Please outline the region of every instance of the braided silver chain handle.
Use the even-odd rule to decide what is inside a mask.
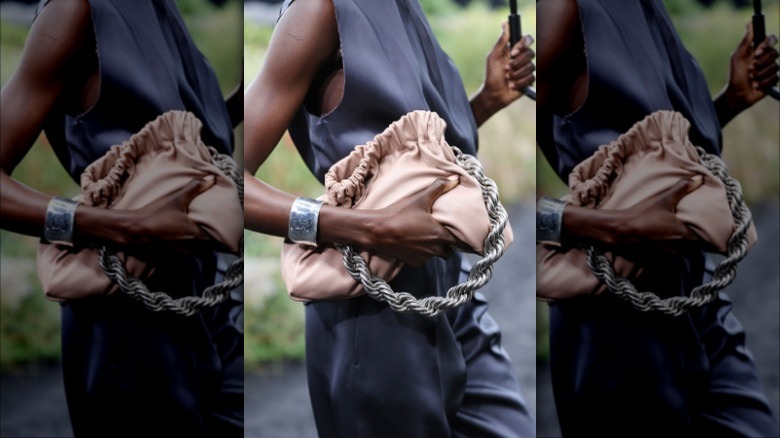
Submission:
[[[748,231],[753,216],[745,204],[739,182],[728,175],[727,167],[720,157],[706,153],[702,148],[696,147],[700,162],[716,176],[725,185],[727,197],[736,228],[728,242],[727,257],[718,264],[710,281],[696,287],[691,291],[690,296],[676,296],[662,299],[652,292],[638,292],[634,286],[628,279],[616,276],[610,261],[593,246],[584,249],[588,257],[588,265],[596,277],[606,285],[611,293],[628,302],[636,309],[643,312],[656,312],[672,316],[678,316],[693,308],[702,306],[712,301],[720,291],[730,284],[735,278],[737,264],[746,256],[748,249]]]
[[[128,275],[124,265],[117,255],[104,246],[96,249],[99,255],[100,266],[108,277],[119,285],[121,291],[133,299],[140,302],[149,310],[156,312],[164,311],[185,316],[193,315],[203,308],[214,306],[226,300],[232,290],[243,284],[243,237],[240,246],[240,257],[231,263],[227,269],[223,280],[205,289],[201,296],[187,296],[174,299],[165,292],[151,292],[140,279]],[[208,147],[212,162],[226,175],[232,179],[236,186],[242,207],[244,203],[244,194],[243,175],[235,161],[229,155],[221,154],[212,147]]]
[[[482,165],[475,157],[461,152],[457,147],[451,146],[458,164],[480,184],[484,200],[490,219],[491,229],[484,243],[484,256],[474,264],[466,281],[450,288],[444,296],[432,296],[419,299],[407,292],[394,292],[385,280],[372,274],[365,259],[348,244],[336,244],[335,246],[342,252],[345,268],[352,278],[361,283],[369,296],[378,301],[387,303],[395,312],[414,312],[427,317],[433,317],[447,310],[458,307],[471,300],[475,291],[485,285],[491,279],[493,264],[503,255],[504,249],[503,232],[508,222],[508,215],[499,200],[497,187],[493,181],[484,175]]]

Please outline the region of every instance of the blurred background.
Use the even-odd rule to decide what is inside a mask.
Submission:
[[[291,437],[316,437],[309,401],[304,364],[303,305],[290,301],[278,272],[282,239],[246,232],[245,322],[246,388],[245,396],[246,436]],[[491,306],[491,312],[504,332],[502,341],[513,361],[524,397],[534,411],[536,395],[535,346],[534,246],[533,241],[535,168],[535,104],[524,97],[489,120],[480,130],[480,158],[488,175],[499,185],[502,202],[509,212],[516,240],[497,265],[492,280],[483,290]],[[486,55],[498,39],[502,23],[509,14],[507,0],[459,2],[448,0],[420,0],[440,44],[460,69],[467,93],[471,95],[479,88],[484,76]],[[325,190],[304,165],[289,137],[285,137],[256,175],[266,182],[296,195],[319,196]],[[277,2],[246,1],[244,18],[244,59],[247,84],[254,78],[261,67],[280,7]],[[535,3],[531,0],[520,0],[523,33],[535,34]]]
[[[780,102],[767,98],[733,120],[724,130],[724,159],[732,175],[740,181],[758,231],[759,241],[739,266],[736,281],[725,290],[734,302],[734,313],[744,326],[747,333],[747,343],[757,362],[760,376],[776,414],[780,400],[780,325],[778,321],[780,278],[777,270],[780,259],[780,210],[778,206],[780,192]],[[730,56],[743,37],[746,23],[753,14],[749,1],[709,0],[696,2],[688,0],[664,0],[679,34],[688,51],[696,58],[703,70],[713,95],[719,92],[727,82]],[[537,420],[537,437],[552,437],[560,435],[550,385],[547,305],[540,302],[537,306],[537,370],[538,375]],[[538,150],[537,182],[539,195],[560,196],[566,193],[566,187],[558,178]],[[767,34],[778,34],[780,14],[780,2],[763,0]]]
[[[58,304],[44,300],[35,269],[37,239],[0,231],[0,390],[0,437],[49,437],[72,436],[62,387],[60,367],[60,317]],[[197,45],[215,69],[225,96],[239,84],[242,72],[242,3],[238,0],[177,0],[178,6]],[[48,194],[70,196],[77,194],[79,189],[62,168],[43,134],[15,171],[13,177]],[[16,69],[31,24],[37,1],[27,2],[1,1],[0,6],[0,83],[4,86]],[[243,124],[236,129],[236,157],[243,157]]]

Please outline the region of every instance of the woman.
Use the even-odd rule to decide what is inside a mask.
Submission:
[[[0,178],[2,182],[2,228],[34,236],[43,236],[53,198],[22,184],[9,176],[43,130],[62,164],[76,181],[86,166],[103,155],[114,144],[121,143],[163,112],[176,109],[192,111],[203,123],[203,140],[223,153],[232,153],[233,142],[232,127],[241,121],[228,114],[240,114],[241,93],[224,102],[214,73],[193,44],[173,1],[129,2],[118,0],[57,0],[41,2],[17,71],[2,90],[0,129]],[[67,302],[62,305],[62,357],[66,396],[75,436],[138,436],[152,432],[165,435],[243,436],[243,384],[241,302],[233,299],[189,319],[151,311],[119,294]],[[137,210],[106,210],[84,206],[64,208],[74,232],[58,236],[75,247],[98,243],[169,253],[167,261],[147,283],[150,288],[181,296],[196,294],[215,281],[216,257],[203,231],[185,215],[191,199],[209,187],[205,181],[194,180],[180,192]]]
[[[508,51],[505,32],[489,54],[485,84],[471,101],[466,98],[459,75],[436,41],[417,0],[302,0],[285,2],[262,69],[245,94],[246,228],[286,238],[294,196],[278,191],[253,177],[287,129],[310,170],[322,181],[325,172],[335,162],[412,110],[435,110],[447,123],[446,141],[473,155],[476,151],[477,126],[521,95],[519,91],[534,81],[528,39]],[[498,329],[486,310],[485,298],[478,294],[470,304],[434,319],[396,312],[366,296],[340,301],[307,303],[306,308],[306,340],[309,387],[318,432],[321,437],[471,436],[494,437],[534,436],[533,420],[520,396],[508,358],[500,346]],[[457,181],[440,180],[416,196],[381,210],[348,210],[322,205],[313,239],[316,243],[345,242],[399,259],[407,265],[391,284],[395,290],[424,291],[425,295],[441,295],[462,276],[461,257],[450,250],[457,241],[429,215],[435,198],[456,186]]]
[[[659,436],[674,433],[684,436],[778,436],[777,425],[758,381],[753,360],[744,343],[744,331],[732,313],[729,299],[722,293],[715,301],[677,318],[638,312],[611,296],[576,299],[551,305],[551,366],[553,386],[562,431],[565,436]],[[777,82],[776,37],[770,37],[753,51],[750,28],[732,57],[729,83],[713,102],[700,69],[679,40],[661,1],[613,2],[606,0],[543,0],[538,2],[539,32],[538,142],[549,162],[563,179],[601,144],[609,143],[644,117],[657,110],[676,110],[691,122],[691,141],[718,155],[722,149],[720,129],[740,112],[764,97],[763,89]],[[711,276],[711,270],[694,234],[673,214],[679,200],[702,183],[684,179],[668,191],[628,209],[619,211],[602,211],[566,206],[560,212],[563,242],[595,242],[605,245],[642,245],[642,251],[659,251],[658,265],[665,273],[650,289],[671,295],[685,294]]]

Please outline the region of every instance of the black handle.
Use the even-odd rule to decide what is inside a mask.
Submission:
[[[761,12],[761,4],[760,0],[754,0],[754,15],[752,16],[753,34],[753,47],[754,49],[766,39],[766,32],[764,15]],[[777,100],[780,100],[780,90],[776,87],[770,87],[764,90],[767,94]]]
[[[517,14],[510,14],[508,18],[510,34],[510,48],[514,46],[517,42],[519,42],[522,34],[521,27],[520,16]]]
[[[520,15],[515,13],[511,13],[508,17],[509,29],[510,34],[509,35],[509,45],[510,49],[516,45],[520,40],[522,36]],[[532,100],[536,100],[536,91],[533,87],[529,86],[522,90],[524,95]]]

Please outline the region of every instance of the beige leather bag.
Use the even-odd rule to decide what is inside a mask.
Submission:
[[[188,216],[227,251],[239,254],[243,232],[243,211],[235,184],[212,161],[209,150],[200,137],[202,124],[192,113],[181,111],[170,111],[161,115],[122,144],[113,146],[103,157],[89,165],[81,176],[81,203],[89,206],[112,209],[137,209],[180,190],[194,179],[214,178],[216,184],[195,197],[189,205]],[[38,247],[37,268],[39,277],[47,298],[58,301],[77,299],[90,296],[112,294],[120,288],[100,268],[98,254],[91,248],[66,248],[42,242]],[[141,280],[149,278],[155,270],[156,257],[171,257],[170,251],[163,254],[148,253],[142,258],[119,251],[118,256],[124,264],[128,274]]]
[[[404,116],[366,144],[357,146],[352,153],[333,165],[325,177],[326,195],[322,197],[328,204],[345,208],[366,209],[380,209],[413,195],[428,187],[438,178],[460,177],[460,184],[439,198],[433,205],[432,216],[475,253],[482,254],[486,237],[492,228],[480,187],[476,180],[457,164],[452,149],[444,139],[446,124],[437,114],[426,111],[415,111]],[[349,275],[345,269],[342,253],[331,245],[322,245],[314,249],[303,245],[285,243],[282,250],[281,273],[292,299],[301,301],[351,298],[364,293],[364,288]],[[402,263],[397,260],[362,250],[361,255],[366,259],[372,273],[388,281],[395,277],[402,268]],[[512,239],[511,227],[504,228],[504,245],[508,247]]]
[[[676,216],[693,230],[714,251],[725,254],[729,251],[729,240],[737,228],[723,182],[701,162],[700,155],[688,137],[690,124],[679,112],[659,111],[648,116],[614,141],[601,147],[590,157],[575,167],[569,177],[570,194],[567,199],[572,205],[600,209],[625,209],[673,187],[681,178],[704,177],[703,185],[681,199],[677,207]],[[572,247],[563,249],[537,244],[537,298],[544,300],[555,300],[603,293],[608,287],[596,277],[588,265],[588,257],[582,249]],[[635,257],[631,259],[612,253],[606,253],[616,275],[635,282],[645,274],[645,265]],[[748,247],[756,242],[756,232],[751,222],[747,233]]]

